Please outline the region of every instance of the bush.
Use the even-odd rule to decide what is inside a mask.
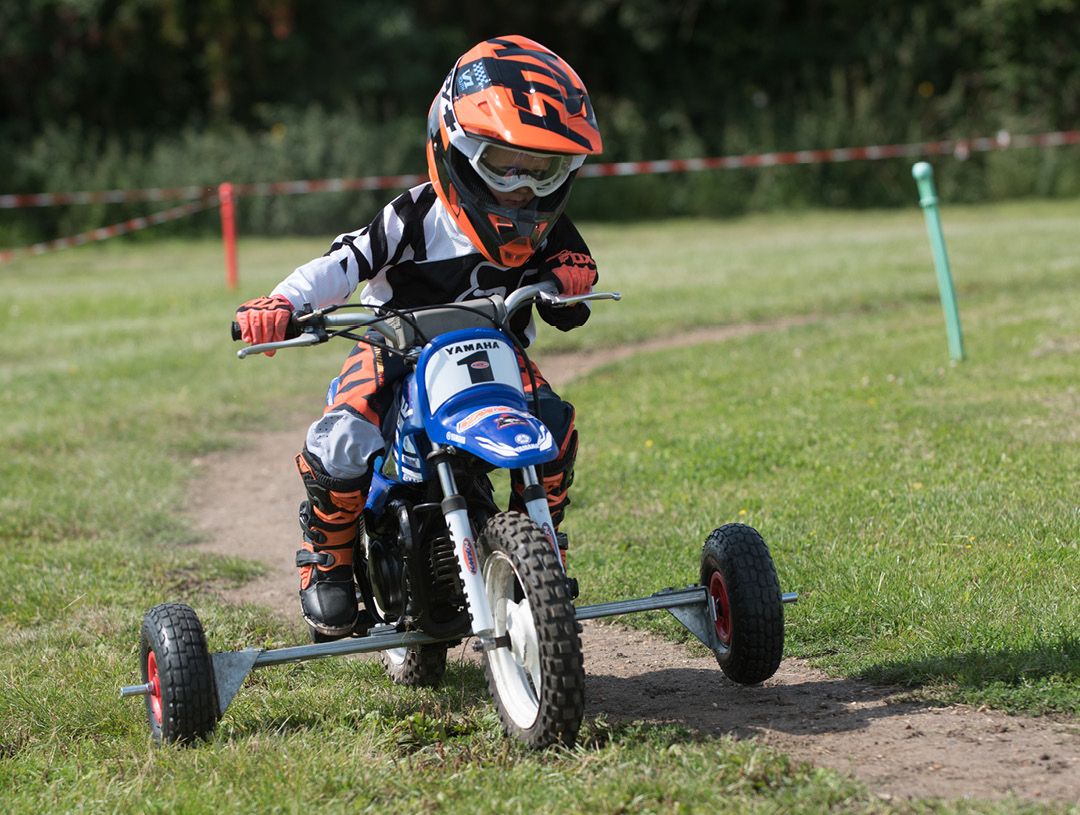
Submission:
[[[351,111],[328,113],[320,109],[267,108],[261,111],[262,126],[256,129],[188,127],[173,136],[152,141],[137,135],[122,139],[73,124],[66,128],[48,127],[27,147],[11,146],[11,192],[100,190],[201,185],[212,195],[222,181],[244,183],[424,172],[422,122],[401,120],[381,125],[370,124]],[[388,195],[385,191],[241,198],[237,207],[239,229],[246,234],[334,234],[366,223]],[[174,202],[146,202],[129,204],[96,204],[0,211],[0,241],[15,244],[68,235],[167,208]],[[158,229],[181,233],[216,228],[216,218],[186,219]]]
[[[154,139],[136,133],[123,139],[72,123],[65,127],[49,126],[28,145],[0,145],[11,158],[10,192],[93,190],[204,185],[210,194],[224,180],[240,183],[426,173],[422,119],[402,117],[383,124],[368,121],[354,109],[330,113],[320,108],[263,107],[257,128],[189,126],[171,136]],[[845,163],[579,180],[569,211],[577,219],[616,220],[684,216],[726,217],[750,212],[809,207],[889,207],[913,205],[916,199],[909,158]],[[645,138],[645,123],[631,106],[616,105],[602,123],[605,142],[603,161],[693,157],[934,139],[913,123],[905,129],[889,129],[868,112],[872,104],[857,99],[852,105],[826,103],[795,113],[764,110],[724,127],[722,145],[707,145],[683,118],[673,113],[658,123],[663,138]],[[934,157],[940,194],[945,201],[970,203],[1027,196],[1060,197],[1080,195],[1080,148],[1062,148],[974,154],[966,159]],[[395,192],[385,191],[244,197],[238,203],[239,228],[243,234],[309,234],[329,236],[364,225]],[[19,245],[76,233],[166,208],[170,203],[102,204],[0,211],[0,245]],[[208,213],[157,228],[154,234],[203,232],[219,229],[216,216]],[[1014,132],[1037,132],[1040,122],[1017,121]],[[973,125],[956,136],[984,135],[990,132]]]

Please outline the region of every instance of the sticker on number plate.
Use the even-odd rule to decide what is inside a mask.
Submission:
[[[516,409],[506,406],[490,406],[475,411],[471,413],[456,424],[456,430],[460,433],[474,426],[484,419],[490,416],[503,413],[514,413]]]

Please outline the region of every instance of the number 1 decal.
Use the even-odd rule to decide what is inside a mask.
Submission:
[[[488,353],[486,350],[480,350],[469,355],[461,359],[456,363],[460,366],[466,366],[471,382],[475,384],[494,381],[494,374]]]

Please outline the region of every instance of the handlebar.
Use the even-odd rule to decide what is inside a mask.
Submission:
[[[506,319],[528,302],[545,297],[554,298],[558,296],[558,289],[552,281],[544,281],[524,286],[513,291],[504,299],[505,317]]]
[[[383,315],[359,316],[352,312],[333,313],[341,306],[332,306],[326,309],[292,315],[282,341],[250,345],[237,351],[237,358],[243,359],[250,355],[272,350],[313,345],[328,341],[331,336],[325,329],[338,328],[346,330],[367,327],[375,330],[393,342],[398,334]],[[493,295],[488,298],[495,306],[497,324],[504,325],[511,315],[533,301],[556,308],[567,307],[591,300],[621,300],[621,292],[594,292],[573,296],[561,296],[553,282],[545,281],[516,289],[504,300],[500,295]],[[242,340],[240,325],[234,321],[231,325],[231,336],[234,341]]]
[[[543,304],[558,308],[571,306],[583,302],[597,300],[621,300],[621,292],[591,292],[586,294],[573,296],[560,295],[555,284],[549,281],[546,281],[522,287],[513,291],[504,301],[505,315],[504,320],[526,304],[535,300]]]
[[[311,321],[312,325],[319,325],[329,327],[344,327],[353,326],[358,327],[369,325],[385,335],[389,329],[383,325],[384,318],[377,316],[359,318],[349,313],[341,314],[334,314],[327,312],[310,312],[306,314],[294,314],[287,325],[285,339],[292,339],[300,336]],[[240,325],[234,320],[231,324],[231,335],[233,342],[242,340]]]
[[[299,336],[302,332],[302,325],[293,318],[289,322],[286,329],[285,339],[292,339]],[[234,321],[231,324],[231,337],[233,341],[242,341],[241,328],[238,322]]]

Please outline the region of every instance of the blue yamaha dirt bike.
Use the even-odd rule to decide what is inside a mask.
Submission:
[[[519,355],[528,358],[506,326],[515,310],[541,296],[554,307],[596,299],[619,299],[617,294],[599,293],[576,297],[559,297],[543,285],[522,288],[505,299],[499,296],[357,321],[355,314],[325,312],[299,318],[308,335],[320,342],[326,329],[344,324],[348,333],[365,324],[381,334],[352,335],[402,355],[410,369],[402,384],[388,466],[378,462],[364,511],[364,532],[355,558],[357,583],[365,606],[379,624],[364,632],[417,631],[441,639],[436,643],[388,649],[381,654],[386,671],[398,684],[437,684],[445,670],[447,649],[454,641],[472,635],[486,655],[488,681],[507,733],[533,746],[573,741],[582,717],[584,673],[570,584],[564,573],[559,548],[537,466],[558,456],[552,434],[532,412],[523,387]],[[512,470],[524,485],[523,505],[527,514],[499,511],[488,475],[494,469]]]
[[[374,623],[347,639],[268,650],[256,649],[209,654],[199,619],[190,607],[172,602],[154,607],[143,620],[140,654],[143,684],[121,688],[123,696],[145,695],[150,730],[156,741],[190,741],[210,733],[251,669],[325,656],[378,651],[389,676],[399,684],[430,685],[442,679],[449,647],[469,637],[483,654],[488,683],[506,733],[532,747],[573,743],[583,718],[584,676],[579,620],[665,608],[713,651],[723,671],[738,683],[753,684],[771,677],[780,663],[783,645],[783,603],[796,600],[794,593],[782,595],[768,550],[755,529],[728,523],[708,536],[701,558],[700,585],[575,609],[576,584],[567,578],[537,466],[558,456],[553,436],[530,408],[520,373],[530,370],[525,351],[509,327],[510,316],[530,302],[561,308],[589,300],[620,299],[616,292],[561,297],[550,283],[521,287],[510,294],[433,307],[359,314],[348,305],[297,314],[289,339],[243,348],[238,356],[323,343],[334,337],[375,344],[404,359],[408,371],[401,388],[388,456],[376,465],[353,561],[359,597]],[[489,474],[498,469],[511,470],[524,487],[520,502],[526,512],[504,511],[496,503]]]

